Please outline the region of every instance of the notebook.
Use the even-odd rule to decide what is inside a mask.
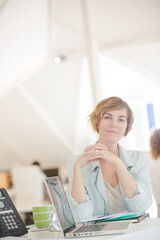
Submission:
[[[116,217],[105,219],[106,218],[98,220],[101,222],[110,221],[127,221],[127,220],[132,222],[133,223],[137,223],[144,220],[145,218],[149,218],[149,213],[135,213],[131,212],[133,213],[127,213],[119,217]]]
[[[82,237],[103,235],[114,234],[119,234],[126,233],[131,223],[129,222],[115,222],[109,223],[95,224],[76,226],[76,224],[73,217],[72,212],[67,199],[63,186],[61,179],[58,175],[57,177],[51,177],[46,179],[45,182],[46,187],[52,204],[53,204],[58,220],[61,230],[64,236],[69,238],[76,237]]]

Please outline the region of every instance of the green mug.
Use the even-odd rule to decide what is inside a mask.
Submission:
[[[51,205],[43,205],[41,206],[36,206],[32,207],[33,213],[33,217],[35,225],[40,228],[46,227],[53,228],[53,223],[54,213],[53,206]]]

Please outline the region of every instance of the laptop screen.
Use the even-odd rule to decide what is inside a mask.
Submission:
[[[46,179],[46,184],[52,204],[53,204],[55,209],[60,223],[63,231],[64,232],[69,229],[75,226],[75,222],[69,205],[64,189],[61,181],[60,177],[56,176],[58,177],[51,177]]]

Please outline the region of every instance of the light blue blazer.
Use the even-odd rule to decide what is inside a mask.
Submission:
[[[95,216],[99,216],[107,214],[107,194],[105,185],[102,173],[98,161],[87,165],[83,169],[83,173],[84,181],[86,192],[86,198],[84,203],[78,205],[71,195],[71,191],[73,175],[73,170],[74,162],[81,156],[79,155],[72,157],[69,161],[69,185],[67,191],[67,195],[75,220],[77,221],[81,220]],[[147,154],[139,151],[127,150],[123,148],[119,144],[120,158],[124,164],[128,171],[135,180],[137,184],[136,194],[133,198],[129,199],[124,195],[123,190],[120,183],[119,183],[122,196],[127,209],[130,212],[144,212],[151,206],[152,202],[152,193],[150,176],[149,161]]]

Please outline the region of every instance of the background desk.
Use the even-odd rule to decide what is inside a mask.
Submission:
[[[160,240],[160,218],[155,218],[157,219],[146,219],[143,221],[139,223],[136,223],[132,224],[130,230],[125,234],[102,236],[88,237],[84,238],[83,236],[83,239],[89,240],[103,240],[107,239],[120,240],[152,240],[150,239],[156,240]],[[64,238],[60,232],[52,232],[46,231],[43,231],[39,232],[29,232],[27,235],[23,236],[22,235],[22,239],[25,240],[30,239],[35,240],[36,239],[44,240],[63,239],[63,240],[68,238]],[[11,240],[10,236],[6,238],[2,238],[0,239],[7,240]],[[75,238],[81,240],[82,240],[82,238]],[[21,239],[21,237],[20,238],[18,239]]]

